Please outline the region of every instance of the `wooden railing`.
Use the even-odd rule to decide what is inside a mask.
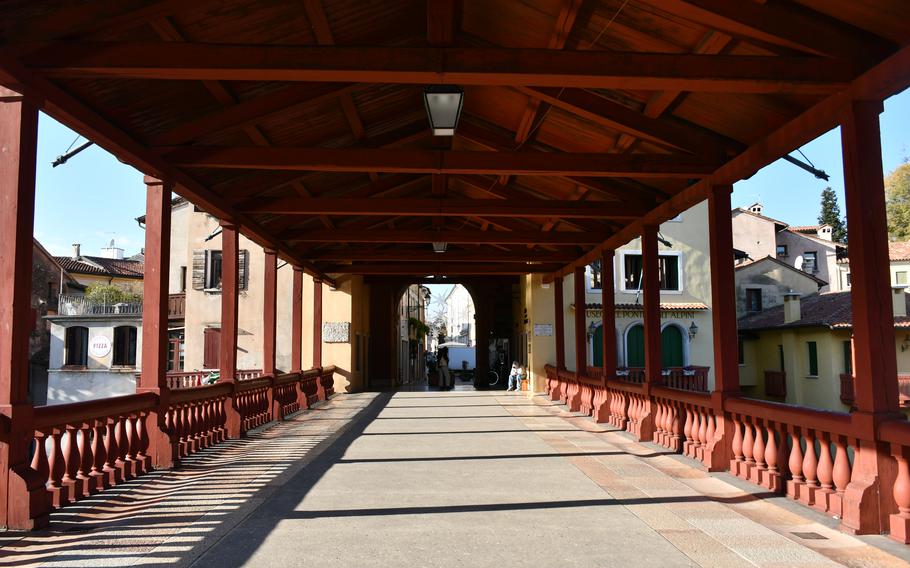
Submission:
[[[216,381],[218,370],[194,370],[192,371],[168,371],[166,377],[168,388],[173,390],[198,387],[207,384],[206,380],[215,373]],[[236,371],[236,380],[243,381],[259,377],[263,374],[261,369],[245,369]],[[141,373],[136,373],[137,379]]]
[[[547,366],[547,390],[551,400],[564,400],[571,409],[591,414],[597,422],[603,422],[691,458],[710,471],[724,471],[841,520],[844,527],[852,532],[867,533],[881,532],[881,519],[888,519],[891,538],[910,544],[910,423],[898,417],[886,420],[876,427],[872,422],[850,413],[822,411],[775,402],[750,399],[734,394],[723,396],[624,380],[628,377],[606,378],[581,375]],[[882,487],[894,504],[878,503],[880,492],[870,489],[868,477],[861,460],[882,460],[881,450],[888,452],[884,459],[892,459],[896,476],[893,486]],[[901,380],[902,393],[910,380]]]
[[[855,401],[855,387],[854,383],[855,379],[852,374],[840,374],[840,398],[843,403],[852,406]],[[901,407],[910,407],[910,374],[901,373],[897,375],[899,403]]]
[[[176,294],[169,294],[168,299],[168,319],[184,319],[185,315],[186,299],[186,293],[178,293]]]
[[[782,371],[766,371],[764,372],[765,382],[765,392],[766,396],[781,398],[785,398],[787,394],[786,377],[786,372]]]
[[[335,366],[273,376],[256,371],[238,372],[238,381],[164,389],[167,395],[151,392],[75,403],[37,407],[33,410],[34,438],[30,468],[23,477],[35,480],[26,490],[30,519],[44,518],[53,508],[63,507],[160,467],[150,445],[150,436],[170,444],[169,459],[159,461],[176,464],[184,457],[219,443],[231,437],[228,415],[235,410],[240,422],[236,436],[311,406],[334,395]]]

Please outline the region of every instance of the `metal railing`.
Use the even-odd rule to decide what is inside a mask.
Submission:
[[[60,295],[58,305],[58,314],[65,316],[85,316],[108,315],[141,315],[143,306],[141,301],[110,303],[90,299],[83,296],[69,295]]]

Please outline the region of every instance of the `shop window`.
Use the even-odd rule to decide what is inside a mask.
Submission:
[[[114,334],[113,357],[112,364],[116,366],[136,366],[137,328],[134,326],[119,326],[114,328]]]
[[[65,345],[65,364],[69,366],[87,366],[88,339],[88,328],[81,326],[74,326],[66,328]]]

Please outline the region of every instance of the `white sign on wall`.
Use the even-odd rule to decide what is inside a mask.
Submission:
[[[326,343],[346,343],[350,341],[350,322],[325,322],[323,325],[323,341]]]
[[[546,336],[548,337],[553,335],[553,328],[552,324],[534,324],[534,336]]]
[[[102,358],[106,357],[111,353],[112,345],[110,338],[100,335],[98,335],[93,337],[89,343],[89,353],[96,358]]]

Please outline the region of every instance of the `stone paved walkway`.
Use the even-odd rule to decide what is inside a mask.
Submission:
[[[780,504],[781,499],[761,499],[739,488],[729,477],[704,474],[684,459],[565,411],[565,407],[511,393],[459,391],[340,395],[319,409],[188,460],[182,470],[160,473],[118,488],[118,492],[55,515],[50,532],[0,537],[0,566],[84,566],[88,565],[231,566],[541,566],[906,566],[907,551],[878,537],[859,539],[838,532],[823,518]],[[868,543],[885,544],[896,556]]]

